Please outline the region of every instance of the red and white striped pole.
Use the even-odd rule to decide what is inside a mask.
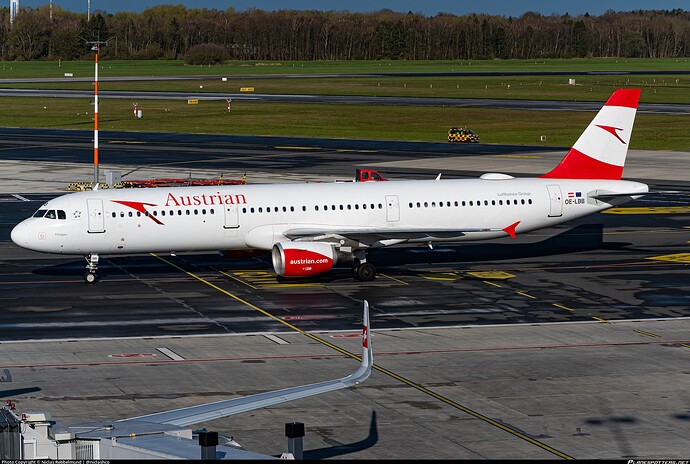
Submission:
[[[94,44],[95,54],[95,71],[94,90],[95,94],[94,101],[94,185],[99,182],[98,149],[98,60],[99,44],[98,42]]]

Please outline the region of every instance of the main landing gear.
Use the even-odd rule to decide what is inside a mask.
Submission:
[[[360,281],[373,281],[376,277],[376,269],[374,265],[370,263],[366,262],[366,258],[358,259],[357,257],[354,261],[352,268],[352,274],[354,278]]]
[[[87,262],[86,266],[87,270],[84,274],[84,279],[86,284],[92,284],[97,281],[97,277],[96,273],[97,267],[99,260],[98,254],[92,253],[85,256]]]

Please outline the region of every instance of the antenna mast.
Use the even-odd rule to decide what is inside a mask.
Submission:
[[[98,57],[99,49],[101,44],[105,44],[108,42],[98,41],[93,42],[86,42],[89,44],[93,44],[91,49],[95,51],[95,65],[94,88],[94,185],[98,184],[99,180],[98,135]]]

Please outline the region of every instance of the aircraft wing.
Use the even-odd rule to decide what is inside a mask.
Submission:
[[[309,239],[313,240],[334,239],[343,238],[357,240],[364,242],[373,242],[381,240],[400,240],[453,238],[471,233],[504,231],[513,237],[515,233],[515,229],[520,221],[504,227],[468,228],[461,229],[439,228],[431,229],[427,228],[387,229],[379,229],[362,227],[349,229],[332,227],[316,228],[295,228],[284,231],[283,235],[292,240],[297,241]]]
[[[294,400],[356,385],[362,382],[368,378],[373,368],[373,354],[369,329],[369,310],[368,301],[364,300],[364,317],[362,339],[362,362],[358,369],[348,376],[333,380],[307,385],[294,387],[205,404],[141,416],[125,419],[117,422],[142,421],[181,426],[186,426],[215,419]]]
[[[498,228],[477,228],[455,229],[416,229],[412,228],[400,230],[364,228],[350,229],[324,228],[294,228],[283,232],[283,235],[293,240],[318,238],[324,236],[348,238],[352,239],[369,238],[373,238],[377,240],[388,239],[416,239],[428,237],[434,237],[438,238],[447,237],[455,237],[475,232],[499,231],[504,229]]]

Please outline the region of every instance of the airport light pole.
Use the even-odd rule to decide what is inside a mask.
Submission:
[[[98,133],[98,57],[99,49],[101,44],[106,44],[106,42],[96,41],[87,43],[92,44],[92,48],[95,52],[95,64],[94,87],[94,185],[98,184],[99,180]]]

